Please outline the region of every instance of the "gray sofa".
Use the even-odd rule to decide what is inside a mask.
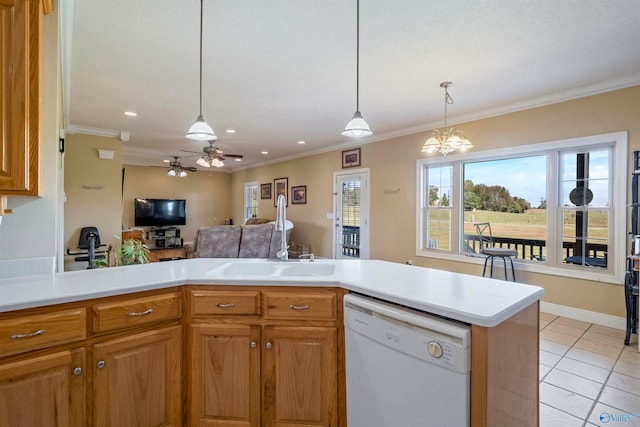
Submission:
[[[188,258],[275,258],[281,244],[281,232],[275,230],[275,226],[273,222],[261,224],[235,225],[227,225],[198,228],[195,238],[192,244],[185,245]],[[286,236],[288,243],[293,225],[290,221],[287,221]]]

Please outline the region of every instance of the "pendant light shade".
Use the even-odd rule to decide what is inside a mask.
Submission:
[[[343,136],[354,137],[361,137],[368,136],[372,135],[372,131],[370,130],[369,126],[363,118],[360,111],[356,111],[352,119],[350,120],[342,133]]]
[[[203,0],[200,0],[200,40],[199,61],[200,65],[199,72],[199,94],[200,102],[199,106],[200,108],[198,117],[194,124],[190,127],[186,137],[190,139],[202,141],[212,141],[217,139],[212,127],[208,125],[202,113],[202,63],[203,27]]]
[[[369,126],[363,118],[361,113],[359,110],[359,0],[357,0],[357,24],[356,63],[356,110],[351,120],[347,124],[342,134],[343,136],[354,137],[363,137],[372,135],[373,132],[371,131]]]

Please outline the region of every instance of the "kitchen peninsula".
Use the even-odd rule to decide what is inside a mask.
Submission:
[[[437,270],[373,260],[323,260],[283,263],[260,260],[192,259],[168,262],[0,280],[0,406],[15,408],[15,416],[52,417],[61,425],[124,425],[134,417],[137,425],[198,425],[205,420],[243,420],[248,425],[272,425],[281,422],[346,426],[342,296],[354,292],[471,325],[471,426],[538,425],[538,314],[542,288]],[[29,398],[57,394],[33,411]],[[0,414],[0,426],[12,425],[11,413]],[[316,397],[304,402],[293,395],[297,392]],[[143,378],[150,382],[143,386],[134,382]]]

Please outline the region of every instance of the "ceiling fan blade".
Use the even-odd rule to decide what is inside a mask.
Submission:
[[[181,150],[179,151],[185,152],[201,155],[202,155],[202,152],[196,152],[188,150]]]
[[[238,158],[242,159],[243,157],[243,155],[235,154],[225,154],[227,153],[223,154],[225,157],[234,158]]]
[[[196,172],[199,170],[195,167],[188,167],[190,166],[184,167],[183,165],[182,169],[192,172]]]

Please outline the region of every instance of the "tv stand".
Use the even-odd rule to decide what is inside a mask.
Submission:
[[[152,250],[156,249],[183,248],[183,240],[180,236],[180,229],[177,227],[153,227],[146,231],[146,240],[149,244],[149,248]]]

